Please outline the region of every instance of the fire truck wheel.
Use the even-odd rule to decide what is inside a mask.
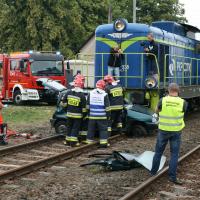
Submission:
[[[58,134],[63,135],[61,134],[66,135],[67,131],[67,128],[66,123],[67,125],[66,121],[62,120],[63,121],[58,121],[55,125],[55,130],[56,134]]]
[[[22,103],[22,99],[21,92],[18,90],[14,92],[14,103],[17,105],[21,105]]]

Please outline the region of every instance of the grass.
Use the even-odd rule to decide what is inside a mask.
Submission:
[[[42,125],[48,123],[49,125],[49,120],[52,116],[55,110],[55,106],[20,106],[8,105],[8,107],[7,108],[3,108],[2,115],[3,113],[4,122],[9,124],[9,127],[17,127],[26,126],[24,127],[33,126],[31,127],[36,126],[36,127],[42,124]]]

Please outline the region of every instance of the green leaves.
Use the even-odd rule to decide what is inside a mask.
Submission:
[[[98,25],[107,23],[108,16],[108,7],[110,3],[112,7],[113,20],[120,17],[126,18],[130,23],[132,20],[132,0],[70,0],[0,0],[0,52],[6,52],[26,50],[30,49],[41,50],[59,50],[66,56],[70,57],[77,53],[82,44],[95,30]],[[187,19],[183,18],[184,10],[181,4],[179,4],[178,0],[137,0],[137,22],[142,23],[150,23],[156,20],[170,20],[183,22]]]

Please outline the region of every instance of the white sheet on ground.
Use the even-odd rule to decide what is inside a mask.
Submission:
[[[151,151],[145,151],[145,152],[139,155],[138,154],[124,153],[120,153],[123,157],[130,161],[133,160],[135,160],[142,165],[147,169],[150,171],[152,167],[153,157],[155,153]],[[160,164],[159,169],[159,171],[163,168],[166,161],[166,157],[162,155]]]

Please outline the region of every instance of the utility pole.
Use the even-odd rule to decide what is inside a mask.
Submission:
[[[111,23],[112,23],[112,8],[110,0],[109,2],[108,15],[108,24]]]
[[[136,0],[133,0],[133,23],[136,23]]]

